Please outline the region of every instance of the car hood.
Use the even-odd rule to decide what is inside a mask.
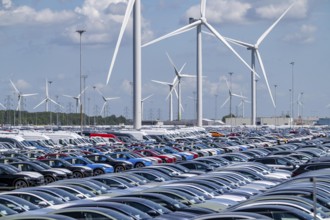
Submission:
[[[20,172],[18,172],[18,174],[25,175],[27,175],[31,177],[36,178],[43,177],[43,175],[37,172],[22,171]]]

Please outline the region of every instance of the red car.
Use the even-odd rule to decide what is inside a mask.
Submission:
[[[144,155],[146,156],[150,156],[157,157],[161,159],[162,159],[163,163],[174,163],[176,162],[176,158],[174,156],[167,154],[161,154],[151,149],[146,149],[142,150],[138,150],[133,152],[139,152]]]

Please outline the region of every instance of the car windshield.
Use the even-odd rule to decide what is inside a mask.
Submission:
[[[15,208],[23,207],[26,210],[34,210],[39,209],[39,207],[25,200],[18,197],[6,195],[2,195],[1,197],[0,195],[0,203],[12,209]]]
[[[36,161],[32,162],[36,164],[39,166],[43,167],[45,169],[50,169],[52,168],[48,165],[42,162]]]

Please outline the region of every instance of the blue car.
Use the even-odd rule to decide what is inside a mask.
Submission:
[[[92,169],[93,169],[93,175],[95,176],[107,173],[113,173],[114,171],[114,167],[108,164],[99,163],[95,163],[88,159],[89,158],[79,157],[65,157],[63,159],[76,166],[86,166]]]
[[[129,153],[131,152],[116,152],[108,154],[111,157],[118,160],[123,160],[131,162],[133,164],[134,168],[149,166],[153,165],[152,161],[148,159],[135,156],[136,155]]]
[[[182,159],[183,160],[193,160],[194,158],[194,157],[191,153],[187,152],[179,152],[179,151],[168,146],[163,146],[160,148],[156,148],[158,149],[162,152],[168,154],[179,155]]]

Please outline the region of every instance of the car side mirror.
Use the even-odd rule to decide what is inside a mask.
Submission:
[[[40,201],[38,204],[39,207],[44,208],[48,206],[47,202],[44,201]]]
[[[156,212],[158,211],[153,210],[149,210],[150,211],[146,211],[148,212],[146,213],[152,217],[160,216],[158,215],[160,214]]]
[[[77,194],[76,196],[81,199],[85,199],[86,197],[84,195],[80,193],[81,194]]]

